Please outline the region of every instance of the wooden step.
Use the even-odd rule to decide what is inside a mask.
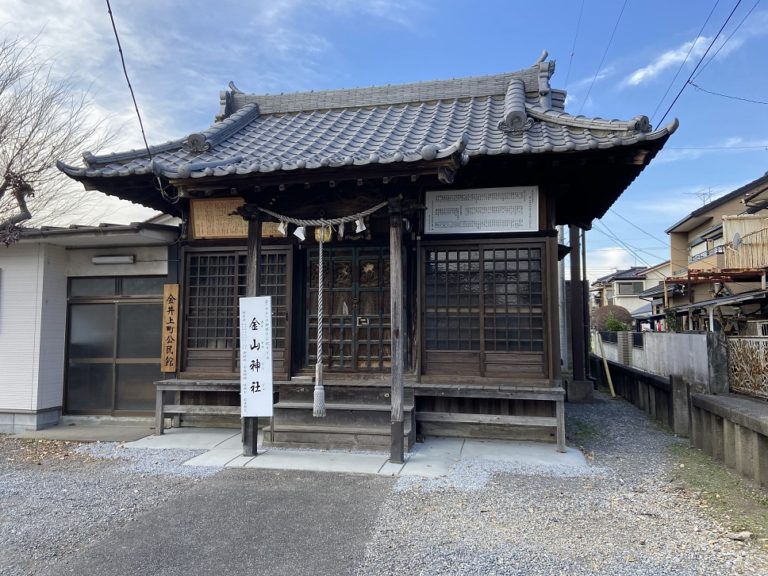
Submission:
[[[274,414],[276,424],[286,424],[325,425],[339,427],[354,427],[387,426],[391,423],[391,410],[388,406],[383,409],[369,409],[375,405],[368,405],[363,409],[355,409],[350,405],[326,405],[326,415],[322,417],[313,417],[312,403],[285,403],[281,402],[275,405]],[[404,411],[405,419],[411,420],[413,411]]]
[[[165,414],[179,414],[202,415],[241,415],[241,406],[235,406],[201,405],[178,405],[172,404],[170,405],[164,405],[163,409]]]
[[[391,394],[389,388],[373,387],[363,385],[345,386],[325,385],[324,390],[326,404],[368,404],[391,405]],[[297,402],[312,402],[314,397],[314,385],[291,384],[289,385],[282,385],[277,389],[280,401]],[[414,404],[413,390],[407,388],[403,393],[403,401],[407,404]]]
[[[383,404],[370,404],[340,403],[326,402],[325,405],[326,410],[341,410],[364,411],[391,412],[391,405]],[[304,409],[312,411],[314,407],[313,402],[280,401],[274,405],[275,408],[288,409]],[[403,405],[404,412],[413,411],[414,405]]]
[[[518,426],[549,427],[557,427],[557,417],[526,416],[508,415],[478,414],[460,413],[426,412],[416,412],[416,418],[417,422],[435,422],[458,423],[487,424],[500,424]]]
[[[332,449],[349,449],[390,451],[390,442],[391,426],[344,427],[339,426],[280,424],[274,423],[272,428],[265,429],[264,440],[264,445],[274,447]],[[408,420],[404,424],[404,433],[403,444],[404,450],[409,451],[415,440],[415,434]]]

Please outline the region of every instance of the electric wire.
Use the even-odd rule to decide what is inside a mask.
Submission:
[[[677,101],[684,91],[711,49],[715,42],[722,32],[725,27],[728,23],[743,0],[737,0],[736,4],[717,33],[713,38],[706,50],[699,60],[687,79],[678,92],[659,122],[659,124],[663,124],[664,120],[676,103]]]
[[[745,98],[741,97],[717,92],[706,89],[697,84],[692,80],[689,83],[697,90],[708,94],[734,100],[750,103],[764,105],[768,105],[768,101],[764,101],[752,99]]]
[[[683,147],[664,147],[664,150],[714,150],[712,151],[721,150],[736,150],[759,149],[768,149],[768,144],[764,145],[758,145],[736,146],[705,146]]]
[[[127,84],[134,106],[143,140],[150,164],[151,166],[153,160],[151,151],[149,146],[140,112],[132,85],[130,81],[120,40],[110,3],[110,0],[105,0],[107,7],[119,54],[122,67]],[[165,200],[172,204],[178,203],[178,196],[169,197],[161,181],[159,175],[155,175],[158,189]]]
[[[586,95],[579,109],[578,113],[579,115],[588,99],[595,82],[603,66],[604,62],[613,40],[617,29],[627,4],[628,0],[624,0],[623,4],[616,21],[605,49],[596,72],[591,82]]]
[[[761,0],[757,0],[754,4],[737,25],[722,44],[720,45],[707,62],[705,62],[699,71],[694,77],[694,79],[701,75],[710,63],[716,58],[719,53],[723,48],[739,29],[742,25],[755,9]]]
[[[618,217],[635,228],[649,237],[657,241],[664,243],[664,240],[658,237],[653,235],[620,214],[615,210],[611,207],[610,212],[611,212]]]
[[[573,61],[574,58],[576,45],[580,29],[585,0],[582,0],[580,6],[576,27],[572,44],[566,76],[564,86],[564,90],[568,91],[567,90]]]
[[[652,121],[655,118],[658,111],[678,77],[683,68],[688,60],[689,57],[700,38],[702,38],[702,34],[718,5],[720,0],[716,0],[705,21],[695,38],[693,40],[689,49],[668,86],[662,97],[659,101],[651,116]]]

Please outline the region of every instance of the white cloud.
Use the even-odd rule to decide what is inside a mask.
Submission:
[[[675,68],[688,58],[686,65],[692,68],[698,60],[703,56],[712,40],[712,36],[699,36],[693,41],[687,41],[675,48],[666,51],[652,60],[649,64],[637,69],[622,80],[620,87],[635,87],[652,81],[670,68]],[[729,39],[730,32],[728,30],[716,40],[709,53],[708,58],[713,54],[717,54],[716,61],[722,60],[742,47],[750,38],[762,36],[768,33],[768,12],[756,12],[750,16],[745,25]]]
[[[692,41],[686,42],[676,48],[667,51],[656,58],[649,64],[634,71],[622,81],[621,86],[636,86],[651,81],[669,68],[680,65],[688,56],[688,62],[694,62],[703,55],[712,38],[701,36]]]
[[[642,263],[638,264],[636,258],[624,248],[615,246],[592,250],[588,248],[587,253],[586,273],[591,284],[598,278],[612,273],[618,270],[628,268],[637,265],[643,265]]]

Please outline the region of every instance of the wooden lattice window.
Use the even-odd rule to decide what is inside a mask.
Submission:
[[[196,252],[188,254],[187,265],[187,306],[186,323],[187,345],[187,368],[229,372],[237,372],[239,364],[238,298],[246,295],[247,269],[247,253],[240,251],[227,253],[213,252]],[[273,348],[276,363],[274,369],[283,375],[287,375],[287,368],[284,364],[284,352],[288,343],[289,277],[289,253],[285,251],[264,251],[261,255],[261,281],[260,294],[272,297]]]
[[[484,326],[484,350],[489,351],[544,351],[543,285],[541,248],[508,248],[502,249],[483,250]]]
[[[507,245],[477,242],[454,246],[426,246],[423,253],[423,296],[424,368],[426,373],[438,374],[505,375],[515,372],[531,375],[544,375],[546,343],[544,304],[545,300],[543,271],[544,249],[542,244],[514,243]]]
[[[233,349],[237,313],[236,298],[236,285],[244,285],[244,270],[238,270],[236,254],[198,253],[189,255],[188,266],[188,277],[187,332],[188,349]]]
[[[436,249],[426,251],[425,290],[426,303],[425,310],[425,329],[426,349],[431,350],[480,350],[480,301],[481,283],[479,250],[444,250]]]

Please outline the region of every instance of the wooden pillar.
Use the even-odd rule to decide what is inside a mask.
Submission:
[[[390,463],[404,463],[403,441],[404,437],[403,404],[404,342],[402,328],[403,306],[403,278],[402,239],[403,227],[400,200],[390,200],[390,265],[391,339],[391,441]]]
[[[581,258],[580,247],[580,229],[574,225],[569,225],[570,247],[570,287],[571,325],[571,337],[573,372],[573,381],[584,381],[586,377],[585,368],[586,347],[585,342],[585,319],[583,288],[583,282],[580,262]]]
[[[248,231],[247,250],[246,289],[246,297],[254,297],[259,295],[261,282],[261,270],[260,266],[262,226],[261,213],[255,205],[248,205],[244,207],[247,212]],[[242,421],[243,456],[257,456],[258,428],[258,417],[244,417]]]

